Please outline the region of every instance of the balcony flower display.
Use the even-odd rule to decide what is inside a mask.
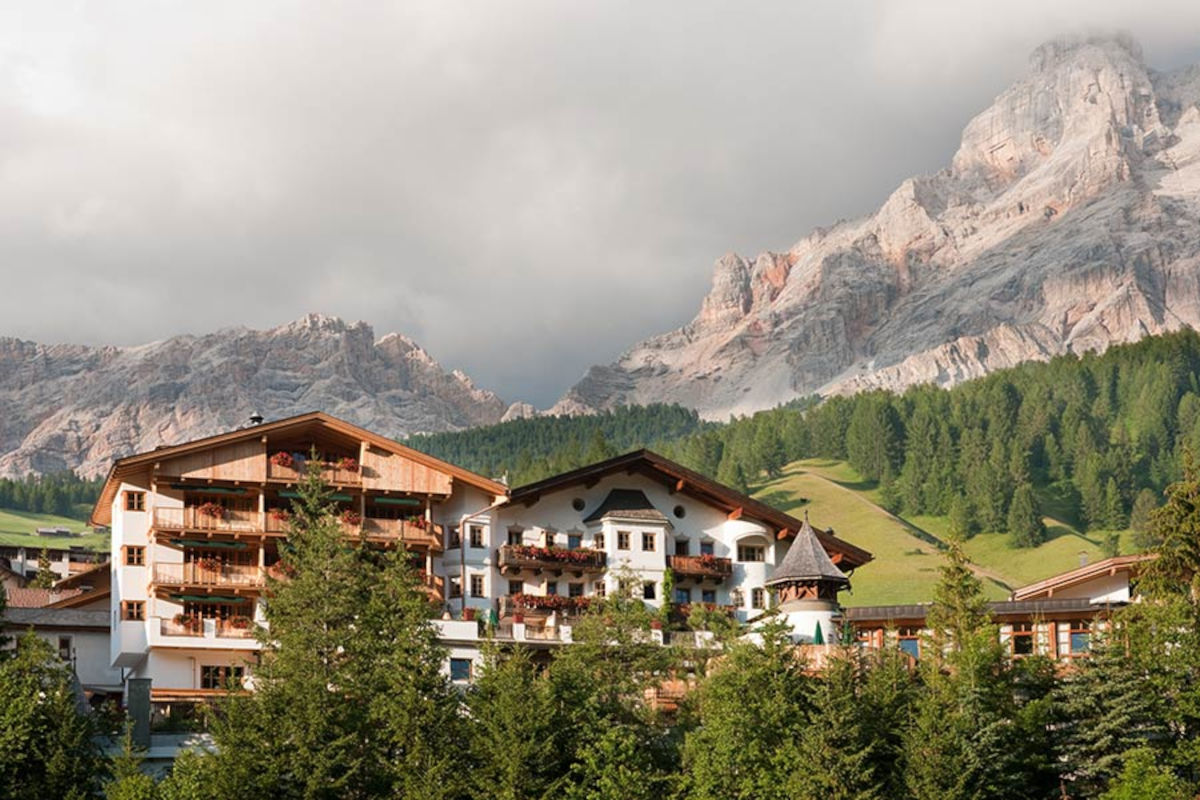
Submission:
[[[561,595],[533,595],[524,593],[512,595],[512,602],[515,608],[533,609],[551,611],[582,610],[587,608],[590,602],[590,598],[584,597],[572,597]]]
[[[279,451],[270,456],[270,462],[274,465],[283,468],[293,468],[296,463],[291,453],[284,451]]]
[[[242,615],[237,615],[230,618],[229,623],[230,627],[240,630],[245,630],[250,628],[251,624],[251,620],[249,617]]]
[[[697,557],[697,563],[701,568],[717,570],[719,563],[718,558],[714,555],[705,553],[707,554],[702,554]]]
[[[217,519],[222,518],[225,513],[225,509],[219,504],[212,501],[208,501],[197,507],[197,513],[201,516]]]
[[[282,523],[286,523],[291,520],[291,515],[289,511],[285,509],[280,509],[279,508],[271,510],[270,515],[272,520]]]
[[[427,525],[426,521],[423,516],[412,516],[405,520],[404,519],[405,524],[410,525],[420,530],[426,529]]]
[[[198,617],[181,613],[177,613],[173,619],[174,624],[188,631],[197,631],[202,629],[203,625],[202,619]]]
[[[344,525],[355,526],[362,524],[362,516],[356,511],[348,509],[342,512],[339,518]]]
[[[195,562],[199,569],[207,571],[214,571],[220,568],[220,563],[218,559],[210,556],[202,557]]]
[[[360,466],[356,458],[346,456],[339,459],[335,464],[337,469],[352,472],[358,472]]]
[[[592,564],[595,560],[597,551],[588,549],[570,549],[555,547],[545,547],[526,545],[513,545],[509,551],[514,558],[525,560],[547,561],[571,564]]]

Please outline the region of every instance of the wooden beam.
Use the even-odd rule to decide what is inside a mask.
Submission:
[[[686,486],[686,482],[682,479],[679,479],[670,490],[670,494],[674,494],[680,492],[684,490]]]
[[[743,508],[739,506],[731,511],[728,515],[728,520],[737,520],[741,518],[743,514]]]
[[[777,539],[782,540],[787,538],[790,532],[788,529],[784,528],[785,529],[780,529],[777,533]]]
[[[840,552],[836,552],[831,558],[831,562],[836,566],[842,562],[844,558],[844,554]]]

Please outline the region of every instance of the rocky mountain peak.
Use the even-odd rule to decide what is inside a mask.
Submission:
[[[364,322],[348,323],[335,316],[311,314],[272,329],[229,328],[201,336],[182,336],[130,348],[45,345],[12,339],[0,340],[0,402],[7,411],[0,425],[0,474],[14,475],[75,467],[88,476],[105,472],[113,458],[234,428],[253,410],[273,419],[319,409],[388,435],[400,437],[411,433],[457,429],[500,421],[508,406],[491,392],[477,388],[463,372],[446,372],[427,352],[406,336],[391,333],[376,342],[372,328]]]
[[[1049,41],[1031,54],[1029,71],[968,123],[946,170],[905,180],[870,217],[815,231],[784,253],[765,253],[752,260],[729,253],[716,262],[711,290],[691,324],[636,344],[614,364],[592,368],[552,411],[576,413],[626,403],[676,400],[715,418],[758,410],[811,392],[835,392],[880,385],[897,388],[919,381],[950,383],[1026,360],[1073,350],[1094,349],[1200,321],[1200,66],[1163,74],[1146,67],[1139,45],[1126,35]]]

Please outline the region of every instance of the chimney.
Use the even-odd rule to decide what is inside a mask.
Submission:
[[[251,413],[249,417],[249,422],[250,426],[254,426],[261,425],[264,421],[263,415],[256,411]]]

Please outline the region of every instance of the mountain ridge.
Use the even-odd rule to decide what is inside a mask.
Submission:
[[[390,333],[376,339],[370,325],[313,313],[265,331],[239,326],[199,335],[183,335],[131,347],[39,344],[9,337],[0,341],[0,475],[75,469],[87,477],[105,472],[113,458],[219,432],[243,424],[253,411],[275,418],[320,409],[390,436],[460,429],[499,421],[509,408],[496,394],[479,388],[461,371],[446,372],[429,353],[404,334]]]
[[[714,266],[712,288],[691,323],[634,345],[612,364],[595,366],[553,406],[550,413],[587,413],[623,404],[673,401],[699,410],[707,419],[749,413],[810,393],[837,394],[877,387],[896,389],[922,382],[950,384],[1031,359],[1091,350],[1200,322],[1200,66],[1163,73],[1146,68],[1139,46],[1127,36],[1054,40],[1033,51],[1029,74],[1009,87],[968,124],[946,169],[903,181],[874,214],[815,230],[785,252],[765,252],[753,259],[727,253]]]

